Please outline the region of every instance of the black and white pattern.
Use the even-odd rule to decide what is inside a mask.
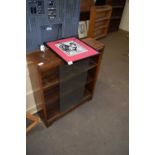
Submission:
[[[57,47],[64,53],[68,56],[74,56],[81,53],[83,53],[89,51],[75,42],[73,41],[67,41],[69,42],[64,42],[56,44],[55,46]]]

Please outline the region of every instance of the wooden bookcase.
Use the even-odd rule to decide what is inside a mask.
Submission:
[[[82,40],[83,41],[87,44],[91,46],[101,53],[100,54],[89,58],[90,59],[91,59],[89,66],[85,67],[82,71],[83,72],[88,72],[87,81],[85,85],[85,89],[82,101],[79,103],[62,112],[60,110],[59,99],[60,95],[59,88],[60,81],[59,74],[59,67],[65,63],[62,59],[49,49],[47,49],[45,53],[38,51],[32,52],[34,53],[27,54],[27,60],[29,71],[35,99],[36,103],[42,103],[42,109],[39,114],[45,123],[47,127],[53,122],[59,118],[66,114],[80,105],[91,99],[92,99],[94,91],[100,65],[103,53],[104,48],[103,44],[91,38],[87,38]],[[67,76],[68,77],[63,79],[64,81],[72,78],[76,76],[80,75],[80,72],[77,73],[71,73]],[[70,95],[68,94],[72,92],[75,90],[68,90],[65,94]],[[41,61],[44,64],[40,64]]]
[[[82,21],[89,20],[90,16],[90,12],[91,6],[92,6],[96,5],[94,4],[94,0],[80,0],[80,21]]]
[[[96,1],[95,5],[93,0],[81,0],[80,14],[80,18],[81,22],[83,20],[90,20],[91,16],[90,18],[90,11],[92,6],[93,8],[96,4],[96,7],[100,6],[109,5],[112,7],[112,13],[110,21],[109,26],[108,32],[113,32],[118,31],[120,22],[122,17],[123,12],[125,4],[127,0],[96,0]]]
[[[120,22],[122,17],[123,12],[126,0],[106,0],[105,4],[111,5],[112,7],[112,14],[111,18],[108,32],[111,32],[118,31]]]
[[[88,33],[88,37],[92,37],[96,39],[98,39],[106,36],[108,31],[110,20],[111,19],[112,7],[109,5],[106,5],[102,6],[93,6],[91,7],[90,16],[89,29]]]

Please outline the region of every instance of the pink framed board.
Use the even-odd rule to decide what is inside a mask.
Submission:
[[[99,52],[98,52],[83,42],[79,40],[79,39],[75,37],[70,37],[72,38],[68,38],[55,41],[49,42],[47,44],[49,48],[50,48],[62,58],[69,64],[72,64],[74,62],[88,57],[99,54]]]

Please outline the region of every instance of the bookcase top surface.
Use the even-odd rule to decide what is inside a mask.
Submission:
[[[49,66],[52,67],[60,65],[65,63],[64,60],[61,59],[58,55],[53,52],[52,51],[52,50],[47,48],[45,53],[38,50],[39,51],[35,51],[31,53],[28,53],[27,56],[26,55],[28,65],[34,63],[32,64],[36,64],[39,65],[40,63],[44,64],[40,66],[42,69],[43,65],[45,67],[47,67],[47,65],[51,65]],[[95,40],[96,39],[90,38],[86,38],[81,40],[86,43],[88,45],[92,47],[96,50],[99,51],[99,52],[103,50],[104,46],[105,45],[100,42]]]

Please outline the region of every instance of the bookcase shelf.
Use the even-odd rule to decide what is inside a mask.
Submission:
[[[77,107],[84,103],[85,102],[91,99],[92,97],[92,93],[87,89],[86,89],[84,94],[82,102],[75,105],[74,105],[68,109],[62,112],[61,113],[59,109],[61,109],[57,106],[56,105],[54,110],[53,108],[52,111],[53,109],[52,114],[50,110],[50,114],[47,116],[49,117],[48,122],[49,126],[54,121],[64,115],[73,110]]]
[[[51,87],[53,87],[57,85],[59,85],[60,82],[59,79],[58,78],[48,79],[50,78],[45,79],[47,78],[43,78],[43,89],[45,90]],[[68,80],[81,74],[84,72],[85,72],[91,69],[96,67],[98,65],[93,61],[91,61],[89,66],[85,67],[85,69],[75,73],[70,74],[69,76],[63,79],[63,81],[61,81],[62,82]]]
[[[51,124],[56,120],[69,112],[92,98],[97,78],[104,47],[104,45],[97,41],[91,38],[87,38],[82,40],[87,44],[91,46],[98,51],[99,51],[100,54],[85,59],[78,63],[79,62],[72,64],[74,65],[72,70],[70,72],[70,69],[66,70],[66,74],[60,78],[60,69],[62,70],[64,69],[60,67],[62,66],[66,66],[64,61],[53,52],[49,49],[44,53],[37,51],[36,52],[27,54],[27,59],[30,76],[33,89],[37,86],[37,87],[40,91],[34,95],[36,101],[41,100],[38,102],[42,103],[42,109],[39,113],[41,117],[45,123],[47,127]],[[74,105],[74,104],[64,111],[60,110],[60,100],[64,97],[70,96],[72,93],[76,93],[76,91],[81,87],[85,88],[84,89],[84,93],[81,102]],[[85,84],[75,83],[74,88],[70,87],[65,92],[60,94],[60,85],[73,79],[81,76],[82,74],[86,74],[87,76]],[[43,65],[37,65],[41,62],[39,61],[43,62]],[[76,66],[80,68],[81,69],[77,69]]]

